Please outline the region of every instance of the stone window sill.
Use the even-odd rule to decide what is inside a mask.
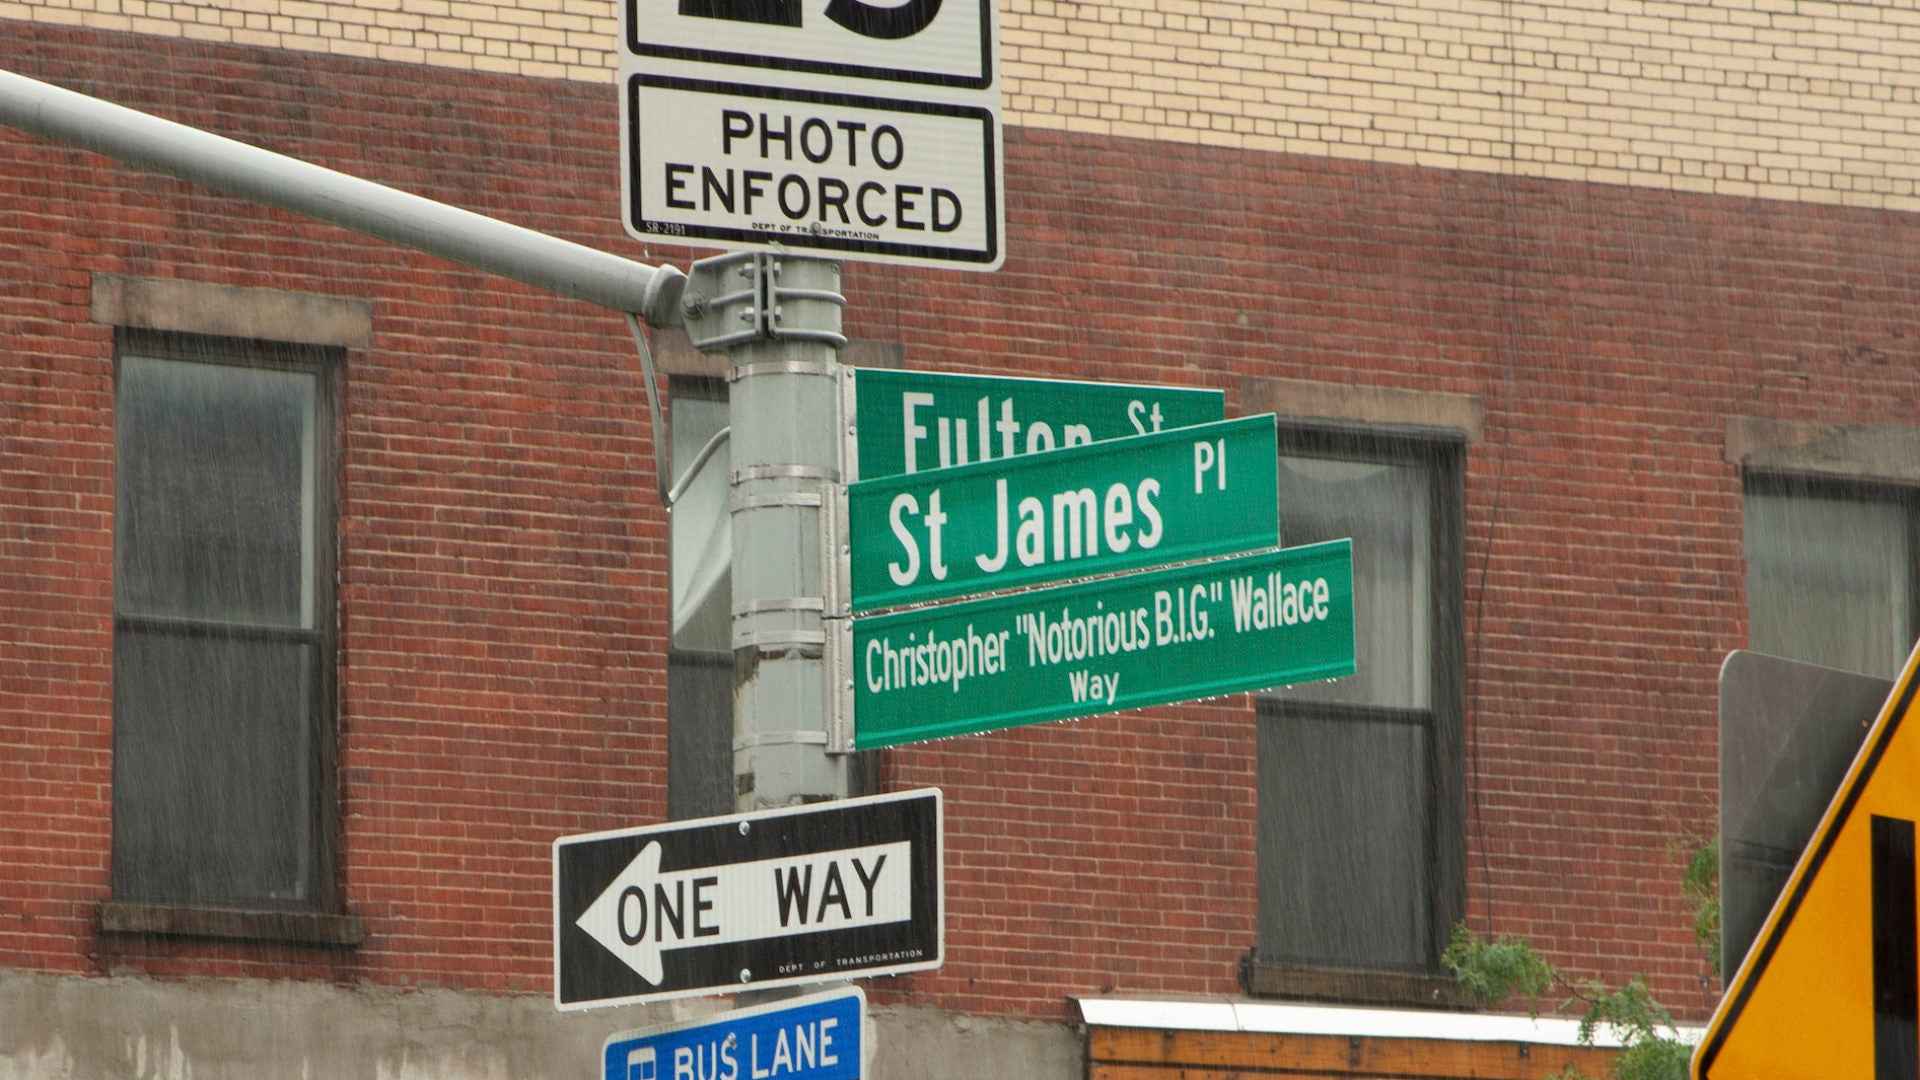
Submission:
[[[335,948],[355,948],[365,939],[362,921],[354,916],[303,911],[212,907],[181,904],[109,901],[100,907],[100,929],[103,934],[209,938],[305,945]]]
[[[1282,964],[1248,957],[1243,960],[1241,976],[1244,990],[1251,996],[1360,1005],[1466,1009],[1476,1007],[1454,979],[1442,975],[1411,972],[1352,970]]]

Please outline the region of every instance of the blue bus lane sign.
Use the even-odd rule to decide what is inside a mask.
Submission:
[[[613,1035],[603,1047],[603,1080],[858,1080],[863,1076],[865,996],[857,986],[793,998],[761,1006]]]

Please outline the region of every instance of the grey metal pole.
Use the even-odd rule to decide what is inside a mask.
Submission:
[[[830,745],[831,700],[838,700],[828,682],[826,613],[837,610],[837,530],[827,528],[838,496],[842,436],[837,349],[846,342],[841,330],[840,263],[783,253],[748,252],[693,263],[685,304],[687,332],[696,347],[729,355],[730,472],[728,505],[731,518],[735,809],[743,813],[848,797],[848,757]],[[838,984],[738,993],[735,1006],[744,1007]]]
[[[840,555],[822,529],[836,497],[841,437],[836,352],[841,343],[840,263],[778,252],[733,254],[695,263],[686,298],[688,332],[696,347],[729,354],[731,448],[732,642],[735,660],[734,755],[736,809],[745,812],[844,797],[848,794],[847,755],[830,752],[823,615],[829,605],[829,567]]]
[[[649,266],[44,83],[0,69],[0,122],[48,138],[418,250],[641,318],[653,326],[679,325],[684,274],[670,266]]]

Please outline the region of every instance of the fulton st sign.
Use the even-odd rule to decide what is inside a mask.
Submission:
[[[1005,458],[1224,420],[1224,392],[1207,389],[860,368],[850,370],[852,399],[844,411],[855,420],[849,451],[851,479],[874,479],[936,468]]]

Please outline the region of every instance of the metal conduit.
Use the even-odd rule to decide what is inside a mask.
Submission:
[[[651,267],[603,252],[18,75],[0,69],[0,123],[257,202],[270,205],[567,296],[638,316],[653,327],[678,325],[685,275],[672,266]]]

